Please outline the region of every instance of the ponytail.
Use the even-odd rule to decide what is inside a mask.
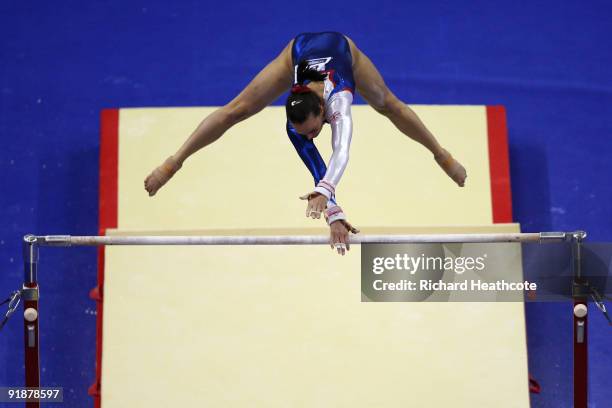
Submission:
[[[323,81],[327,77],[326,73],[318,71],[308,66],[308,63],[305,59],[299,62],[297,69],[297,84],[302,85],[306,80],[315,81]]]

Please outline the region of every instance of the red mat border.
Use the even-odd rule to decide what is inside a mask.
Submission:
[[[489,165],[490,174],[493,223],[512,223],[512,203],[510,177],[510,167],[506,115],[504,106],[486,106],[488,137]]]
[[[117,228],[118,222],[118,165],[119,109],[106,109],[101,111],[101,117],[99,177],[99,235],[105,235],[107,229]],[[90,297],[97,301],[97,313],[96,376],[95,382],[89,389],[89,393],[94,399],[94,408],[101,408],[101,383],[102,361],[103,325],[104,275],[105,263],[105,247],[101,245],[98,249],[98,284],[90,293]]]

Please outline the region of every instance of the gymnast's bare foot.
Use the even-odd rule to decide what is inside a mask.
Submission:
[[[183,166],[172,156],[171,156],[165,160],[163,164],[154,169],[151,173],[144,181],[144,186],[150,196],[154,196],[161,187],[168,182],[168,180]]]
[[[444,149],[442,149],[440,153],[436,154],[434,157],[436,161],[449,177],[461,187],[464,187],[467,174],[465,168],[455,159],[452,156],[449,152]]]

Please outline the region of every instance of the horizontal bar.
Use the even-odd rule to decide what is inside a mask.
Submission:
[[[59,235],[36,236],[28,235],[26,239],[34,240],[40,246],[95,246],[118,245],[316,245],[329,244],[329,237],[321,235],[265,236],[116,236],[81,236]],[[350,244],[379,243],[483,243],[506,242],[561,242],[574,239],[579,232],[544,232],[540,233],[505,233],[471,234],[424,234],[402,235],[351,235]]]

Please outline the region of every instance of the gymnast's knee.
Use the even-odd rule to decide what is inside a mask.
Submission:
[[[403,103],[389,91],[386,91],[377,101],[373,101],[372,106],[376,111],[385,116],[390,117],[396,116],[400,114],[403,107]]]
[[[223,120],[230,126],[242,121],[257,113],[256,107],[252,104],[247,102],[241,101],[233,101],[221,108],[223,116]]]

